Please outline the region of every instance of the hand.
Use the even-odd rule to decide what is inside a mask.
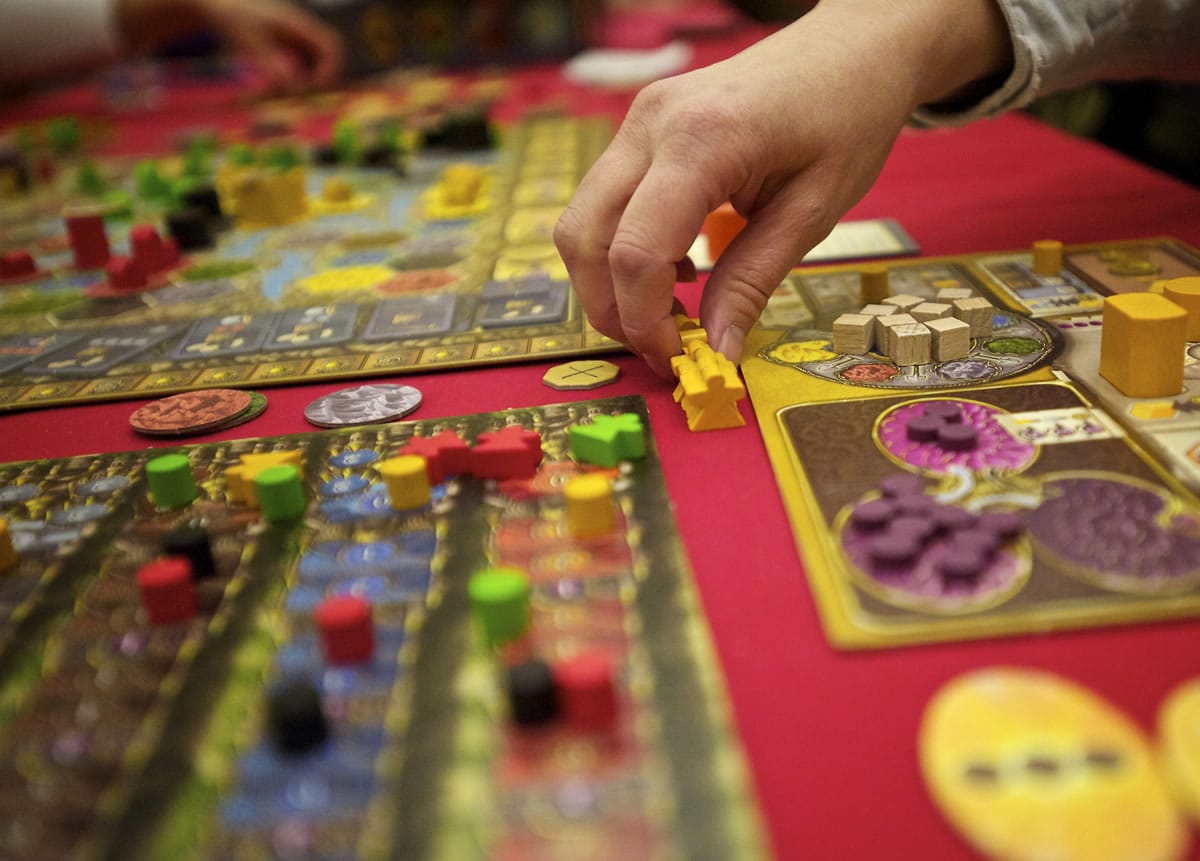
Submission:
[[[292,92],[326,86],[332,83],[340,71],[342,62],[342,43],[337,32],[301,8],[285,0],[118,0],[116,10],[119,27],[130,50],[140,51],[158,48],[176,38],[201,29],[211,29],[231,51],[251,58],[262,72],[273,89]]]
[[[680,340],[671,316],[676,271],[709,212],[728,199],[748,223],[715,265],[704,291],[699,315],[713,345],[731,360],[738,361],[745,335],[784,276],[871,186],[907,117],[917,105],[949,96],[968,83],[1002,69],[1010,51],[1006,27],[992,0],[924,0],[897,5],[883,0],[822,0],[810,14],[727,61],[648,86],[639,94],[611,144],[586,175],[556,226],[555,239],[589,320],[601,332],[626,343],[664,377],[670,377],[669,357],[680,352]]]

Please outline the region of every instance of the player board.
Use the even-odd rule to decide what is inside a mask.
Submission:
[[[589,327],[575,299],[551,236],[558,214],[611,133],[607,120],[542,117],[454,141],[440,131],[449,89],[421,94],[417,107],[402,93],[335,107],[333,143],[323,149],[284,145],[230,146],[152,162],[66,162],[53,181],[6,200],[0,225],[6,277],[0,277],[0,409],[153,396],[195,388],[244,387],[546,358],[619,349],[617,344]],[[197,228],[214,232],[211,248],[160,251],[183,183],[210,188],[221,211]],[[365,167],[371,135],[389,136],[399,155]],[[63,214],[82,210],[93,218],[79,243]],[[154,271],[139,279],[125,260],[132,255]]]
[[[796,270],[778,290],[748,344],[742,368],[829,639],[842,648],[878,647],[1200,614],[1200,461],[1188,455],[1200,446],[1200,426],[1194,423],[1193,356],[1183,356],[1185,388],[1177,397],[1149,400],[1124,397],[1098,373],[1101,308],[1105,294],[1155,289],[1155,282],[1200,273],[1196,251],[1166,239],[1063,248],[1061,270],[1053,275],[1037,273],[1030,253],[928,259],[892,264],[885,272],[891,301],[937,315],[939,297],[955,297],[989,316],[986,334],[971,336],[968,350],[955,358],[896,361],[876,341],[871,349],[837,352],[831,329],[862,320],[862,270],[849,266]],[[1065,315],[1050,312],[1061,301]]]
[[[642,398],[622,397],[484,414],[279,437],[0,466],[0,501],[19,559],[0,581],[0,853],[7,857],[296,857],[359,858],[550,857],[585,846],[592,857],[764,857],[763,837],[708,635],[670,510]],[[477,621],[476,575],[515,567],[525,572],[527,632],[492,649]],[[326,640],[331,609],[357,600],[370,602],[374,651],[346,663]],[[609,427],[645,435],[625,459],[602,468],[579,463],[569,454],[571,429]],[[176,616],[180,601],[145,597],[171,567],[162,547],[195,546],[197,530],[209,540],[211,570],[204,574],[189,549],[192,601]],[[425,504],[397,507],[390,464],[416,447],[438,464]],[[579,537],[565,495],[580,476],[611,487],[606,530]],[[561,714],[548,709],[540,687],[516,687],[516,671],[539,663],[561,674]],[[542,463],[523,477],[481,479],[494,454],[515,450],[519,461],[533,451]],[[298,476],[299,497],[266,474]],[[242,481],[258,467],[256,510]],[[186,486],[163,485],[164,457]],[[338,649],[362,645],[351,636]]]

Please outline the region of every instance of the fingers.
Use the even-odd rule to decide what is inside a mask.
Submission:
[[[609,337],[628,343],[616,303],[608,258],[610,245],[621,217],[648,164],[639,131],[623,127],[610,146],[593,165],[579,185],[572,200],[562,214],[555,228],[554,239],[570,275],[572,284],[591,325]]]
[[[272,88],[292,92],[328,85],[333,82],[340,72],[343,60],[343,45],[337,32],[304,10],[288,2],[231,3],[227,0],[212,0],[204,7],[208,16],[234,48],[254,60]]]
[[[305,59],[304,69],[305,83],[308,87],[320,87],[330,85],[340,73],[343,60],[343,49],[341,39],[337,32],[322,22],[297,8],[289,5],[274,21],[274,27],[280,41],[292,45]]]
[[[680,352],[680,339],[672,315],[672,306],[679,267],[713,205],[710,200],[714,194],[708,185],[698,180],[695,166],[682,164],[661,149],[630,199],[614,233],[608,257],[613,283],[613,294],[623,330],[631,346],[644,357],[659,374],[670,377],[669,359]]]
[[[822,199],[810,172],[801,172],[780,189],[767,204],[753,213],[747,224],[716,262],[701,299],[700,318],[714,347],[733,362],[739,361],[746,335],[758,318],[771,294],[805,252],[819,242],[831,229],[837,216],[816,203]]]

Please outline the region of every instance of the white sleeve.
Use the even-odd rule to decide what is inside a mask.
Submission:
[[[1012,40],[1014,64],[1011,74],[999,87],[972,105],[948,107],[926,106],[913,115],[915,125],[960,124],[1025,106],[1041,95],[1094,81],[1154,77],[1170,79],[1200,79],[1200,0],[996,0],[1006,19]]]
[[[43,74],[85,65],[114,57],[119,49],[112,0],[0,0],[0,81],[18,82]]]

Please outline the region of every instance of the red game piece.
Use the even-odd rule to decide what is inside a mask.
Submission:
[[[178,242],[172,237],[168,236],[162,239],[161,245],[163,257],[163,266],[164,270],[173,269],[179,266],[181,257]]]
[[[143,289],[147,284],[147,275],[145,271],[136,260],[125,257],[115,257],[110,259],[106,266],[107,281],[110,288],[115,291]]]
[[[480,433],[475,444],[470,450],[470,474],[477,478],[486,479],[528,478],[534,475],[542,459],[541,436],[518,425],[511,425],[500,431]]]
[[[66,216],[65,220],[75,268],[84,270],[104,268],[110,258],[110,249],[103,218],[98,214],[87,213]]]
[[[439,459],[445,472],[450,475],[466,475],[470,469],[469,445],[452,430],[446,429],[430,438],[439,445]]]
[[[329,597],[321,602],[314,611],[314,618],[320,631],[322,644],[326,659],[329,663],[339,665],[365,662],[371,658],[374,650],[374,640],[370,604],[360,597],[351,595]]]
[[[152,226],[142,224],[132,227],[129,234],[129,245],[133,259],[148,273],[153,273],[161,269],[162,243],[159,234]]]
[[[168,556],[143,565],[136,574],[136,582],[148,621],[153,625],[166,625],[188,620],[197,613],[195,590],[189,560],[183,557]]]
[[[469,470],[469,447],[457,434],[450,430],[445,430],[431,437],[414,437],[397,451],[398,455],[416,454],[426,458],[428,480],[431,485],[439,484],[449,475],[466,474]]]
[[[591,731],[603,731],[612,729],[617,720],[618,708],[612,661],[606,653],[594,652],[578,655],[557,665],[554,672],[558,688],[560,710],[568,725],[580,730]]]
[[[29,278],[37,273],[37,265],[29,252],[19,250],[7,252],[0,257],[0,278],[5,280]]]
[[[426,470],[428,481],[431,486],[441,483],[444,479],[445,470],[441,462],[439,447],[430,437],[415,437],[397,450],[397,456],[416,455],[424,457],[426,462]]]

